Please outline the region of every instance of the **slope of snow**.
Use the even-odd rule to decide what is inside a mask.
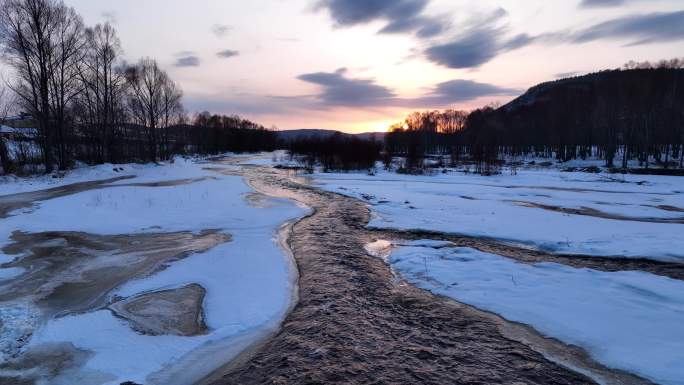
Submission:
[[[429,243],[410,242],[393,251],[389,259],[391,266],[410,282],[425,289],[498,314],[509,320],[529,324],[544,334],[584,348],[598,361],[608,366],[633,372],[659,383],[676,385],[684,382],[684,282],[640,272],[619,272],[609,273],[548,263],[529,265],[518,263],[509,259],[467,248],[439,247]]]
[[[557,253],[582,254],[606,256],[642,257],[672,261],[684,261],[684,224],[641,221],[635,219],[662,220],[684,217],[684,202],[684,178],[657,176],[616,176],[604,174],[566,173],[552,170],[524,170],[515,175],[502,175],[487,177],[471,174],[453,173],[430,176],[412,176],[381,172],[374,176],[356,173],[315,174],[316,181],[322,188],[366,200],[372,205],[374,215],[370,226],[403,229],[420,229],[502,239]],[[630,217],[636,220],[618,220],[563,213],[535,207],[529,207],[528,203],[556,206],[568,209],[585,208],[597,210],[609,214]]]

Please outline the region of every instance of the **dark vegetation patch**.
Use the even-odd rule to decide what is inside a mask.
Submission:
[[[370,170],[375,169],[375,163],[380,155],[382,144],[373,140],[367,140],[337,133],[328,137],[306,137],[294,140],[289,143],[290,154],[307,168],[312,169],[317,163],[322,166],[324,172],[333,171]]]

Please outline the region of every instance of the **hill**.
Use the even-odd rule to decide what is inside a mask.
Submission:
[[[361,139],[368,140],[373,139],[377,141],[383,141],[385,133],[379,132],[371,132],[355,134],[344,133],[336,130],[316,129],[295,129],[293,130],[289,130],[277,131],[277,135],[279,139],[287,142],[307,138],[327,138],[337,134],[345,136],[353,136]]]
[[[592,155],[603,156],[610,165],[617,153],[622,153],[624,161],[632,156],[643,161],[652,155],[658,162],[681,156],[681,147],[684,142],[684,69],[672,68],[612,70],[540,84],[530,89],[526,93],[496,110],[489,108],[477,110],[469,116],[464,135],[468,143],[507,146],[510,151],[525,152],[553,152],[561,160]]]

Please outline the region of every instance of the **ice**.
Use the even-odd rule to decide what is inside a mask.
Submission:
[[[122,184],[197,178],[193,183],[166,187],[120,186],[91,190],[39,202],[34,210],[4,218],[0,231],[0,246],[8,243],[12,232],[76,231],[97,234],[125,234],[215,230],[231,234],[232,241],[172,263],[158,273],[124,284],[112,295],[131,296],[146,292],[180,287],[194,283],[203,286],[207,291],[203,306],[209,334],[193,337],[141,335],[132,330],[127,322],[116,318],[108,309],[51,319],[44,325],[19,326],[21,307],[0,308],[0,318],[17,333],[3,335],[0,341],[5,341],[26,330],[34,331],[30,341],[23,349],[37,349],[54,344],[69,343],[78,349],[93,353],[92,357],[77,371],[62,374],[60,380],[75,383],[83,373],[99,373],[111,379],[107,384],[118,384],[125,381],[152,384],[166,384],[170,382],[167,372],[196,361],[193,357],[208,352],[212,356],[187,371],[193,382],[224,364],[248,345],[250,340],[277,328],[291,305],[296,273],[288,256],[278,245],[275,233],[283,223],[303,215],[306,210],[286,200],[277,199],[262,207],[251,206],[244,197],[253,191],[239,176],[228,176],[203,169],[207,164],[177,158],[176,162],[159,165],[101,166],[77,170],[56,182],[43,178],[20,181],[18,186],[0,188],[4,192],[29,191],[65,183],[131,174],[137,178],[118,182]],[[19,272],[0,270],[0,280]],[[124,168],[124,172],[109,171],[109,167]]]
[[[197,163],[200,158],[190,158],[176,157],[171,161],[156,163],[104,164],[93,166],[87,166],[81,163],[74,169],[62,174],[37,175],[30,177],[0,176],[0,196],[5,195],[47,189],[75,183],[107,179],[124,176],[134,176],[135,179],[122,181],[118,184],[153,182],[159,181],[202,177],[215,175],[210,171],[202,170]]]
[[[375,176],[356,173],[315,173],[315,181],[324,189],[366,200],[372,206],[373,216],[369,226],[385,228],[429,230],[505,240],[556,253],[627,257],[641,257],[670,261],[684,261],[684,223],[653,223],[678,218],[684,221],[684,197],[684,177],[614,175],[608,174],[567,173],[556,170],[520,170],[517,175],[504,174],[490,177],[454,172],[432,176],[412,176],[380,171]],[[628,217],[633,220],[602,218],[548,210],[530,205],[525,202],[571,209],[586,208]]]
[[[0,268],[0,281],[1,281],[13,278],[20,275],[24,272],[24,269],[20,268]],[[2,259],[0,259],[0,263],[4,263]]]
[[[617,272],[603,272],[587,269],[579,269],[551,263],[524,264],[499,256],[467,248],[437,248],[418,243],[409,242],[393,251],[389,259],[392,268],[411,283],[431,291],[498,314],[509,320],[529,324],[545,335],[585,348],[593,358],[608,366],[633,372],[658,383],[675,385],[683,383],[684,369],[684,282],[647,273],[631,271]]]

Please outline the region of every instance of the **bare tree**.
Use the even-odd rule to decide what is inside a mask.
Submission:
[[[132,67],[127,68],[126,73],[126,77],[127,83],[130,88],[129,104],[131,112],[139,125],[145,128],[148,142],[148,155],[150,160],[155,161],[159,160],[159,139],[158,130],[164,114],[164,99],[165,89],[170,81],[167,73],[160,68],[155,60],[149,58],[145,58],[140,60],[138,64]]]
[[[76,67],[81,58],[83,43],[83,24],[79,15],[71,8],[67,7],[60,0],[0,0],[0,40],[6,60],[15,73],[15,80],[10,86],[18,96],[22,105],[37,121],[46,173],[52,171],[54,160],[54,144],[57,139],[59,167],[66,167],[68,162],[67,133],[67,106],[79,90]]]
[[[51,105],[52,118],[54,122],[57,136],[58,162],[61,170],[65,168],[71,163],[71,141],[73,123],[68,110],[75,97],[81,92],[82,86],[79,77],[79,67],[85,55],[85,29],[82,19],[73,8],[69,8],[56,1],[54,7],[56,30],[53,39],[53,59],[50,63]]]
[[[95,161],[104,162],[113,160],[112,147],[113,136],[116,125],[122,121],[125,86],[125,78],[123,73],[121,59],[122,49],[115,30],[109,23],[102,25],[98,24],[93,28],[88,28],[85,33],[87,44],[86,52],[79,69],[79,75],[82,86],[82,92],[79,97],[79,107],[82,120],[80,123],[88,127],[95,143]]]
[[[13,102],[9,90],[5,86],[0,84],[0,123],[3,123],[9,115],[11,110],[13,107]]]
[[[168,77],[162,88],[162,94],[161,127],[162,136],[161,140],[162,148],[161,154],[164,158],[168,158],[170,155],[169,129],[172,125],[177,124],[184,116],[184,111],[181,102],[183,94],[179,86]]]
[[[0,85],[0,127],[5,123],[13,104],[8,90],[4,86]],[[0,134],[0,167],[1,165],[4,174],[11,172],[13,168],[13,164],[6,144],[4,135]]]
[[[37,121],[46,172],[51,172],[53,166],[52,149],[52,134],[49,115],[50,94],[49,85],[49,70],[52,54],[51,36],[54,32],[54,15],[53,8],[48,0],[4,0],[0,5],[0,38],[7,63],[15,70],[16,78],[12,87],[19,97],[23,106]]]

